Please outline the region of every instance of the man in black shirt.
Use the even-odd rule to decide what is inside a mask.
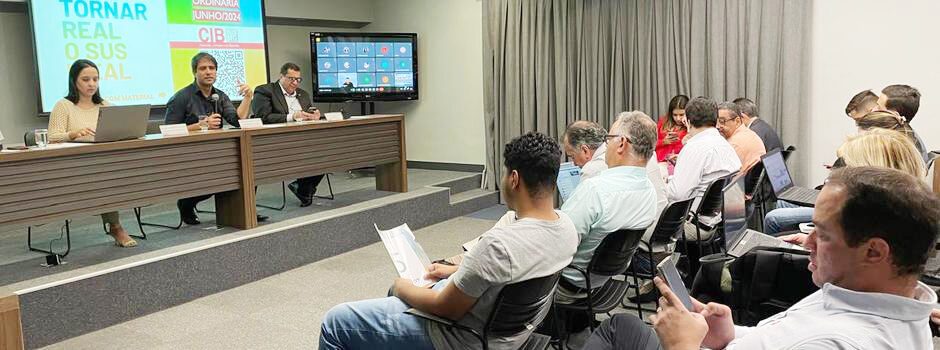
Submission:
[[[299,66],[289,62],[282,66],[280,72],[281,76],[278,81],[258,86],[254,91],[254,98],[251,104],[254,117],[259,118],[266,124],[284,123],[293,121],[316,120],[320,119],[320,112],[312,106],[310,95],[299,87],[302,80]],[[318,185],[325,176],[321,174],[297,179],[288,186],[291,191],[301,202],[300,206],[305,207],[311,205]]]
[[[759,118],[758,109],[755,103],[749,99],[741,97],[734,100],[733,103],[737,105],[742,115],[745,120],[745,124],[759,136],[763,142],[765,149],[768,153],[774,149],[783,149],[782,143],[777,133],[772,126]]]
[[[223,119],[232,126],[239,127],[238,120],[248,118],[250,114],[250,105],[253,94],[250,86],[243,83],[239,85],[239,93],[243,97],[243,101],[237,109],[226,94],[212,85],[216,82],[218,64],[216,60],[210,53],[200,52],[193,57],[191,64],[194,79],[193,83],[176,92],[167,103],[165,118],[165,124],[176,124],[185,123],[190,131],[200,130],[200,123],[205,123],[209,129],[221,129]],[[180,199],[177,204],[182,221],[190,225],[196,225],[200,224],[194,208],[199,203],[213,195],[204,195],[195,197]],[[268,217],[258,214],[257,221],[264,221]],[[200,115],[208,116],[203,122],[198,119]]]

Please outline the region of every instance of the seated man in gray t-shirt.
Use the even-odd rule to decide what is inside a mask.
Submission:
[[[319,349],[373,348],[392,349],[458,349],[482,347],[477,338],[466,332],[445,328],[403,312],[410,307],[452,320],[481,332],[485,321],[493,310],[495,299],[503,287],[510,284],[555,274],[569,264],[578,244],[578,237],[572,221],[564,214],[553,209],[553,198],[561,154],[558,144],[544,134],[528,133],[512,140],[504,149],[504,172],[500,189],[506,204],[516,215],[515,220],[495,227],[483,234],[478,242],[464,257],[459,266],[431,265],[428,276],[440,280],[431,288],[414,286],[410,280],[400,278],[395,280],[392,297],[340,304],[329,311],[322,322]],[[512,336],[487,339],[490,349],[515,349],[521,347],[532,331],[526,330]],[[539,324],[542,320],[532,320],[532,324]]]

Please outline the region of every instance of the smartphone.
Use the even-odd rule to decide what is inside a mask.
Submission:
[[[313,113],[317,111],[319,109],[316,107],[312,106],[307,109],[308,114],[309,113]]]
[[[675,254],[667,257],[656,266],[658,270],[675,295],[679,298],[687,310],[693,310],[693,307],[689,293],[682,281],[681,277],[675,265],[675,260],[678,258]]]
[[[28,147],[24,146],[20,146],[16,145],[18,146],[10,146],[6,147],[6,149],[11,150],[28,150]]]

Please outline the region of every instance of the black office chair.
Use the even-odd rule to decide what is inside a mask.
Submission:
[[[661,213],[648,243],[641,240],[638,246],[642,248],[639,254],[647,254],[648,261],[655,262],[653,255],[653,247],[660,247],[667,244],[675,244],[684,233],[684,226],[692,204],[695,198],[690,198],[684,200],[673,202],[667,205]],[[640,295],[639,279],[651,280],[657,275],[657,271],[654,265],[651,273],[641,273],[631,266],[630,271],[634,281],[633,286],[635,290],[635,295]],[[635,303],[636,309],[639,317],[643,320],[642,311],[647,311],[656,312],[652,309],[643,309],[641,303]],[[626,303],[621,300],[621,305],[627,309]]]
[[[690,223],[694,225],[696,232],[696,241],[694,244],[695,251],[690,250],[692,245],[687,240],[683,234],[682,238],[684,251],[687,256],[689,263],[689,269],[688,274],[691,275],[698,270],[698,257],[706,255],[714,251],[716,246],[717,237],[714,233],[705,240],[701,239],[701,233],[702,229],[711,231],[715,230],[718,222],[712,223],[703,222],[704,218],[717,218],[720,216],[723,204],[723,188],[739,173],[735,172],[734,173],[718,178],[708,185],[696,210],[692,212],[692,216]],[[690,254],[694,252],[699,255]]]
[[[512,336],[525,331],[532,332],[521,349],[532,350],[540,350],[548,348],[550,341],[549,336],[533,333],[540,319],[548,313],[554,296],[553,292],[560,276],[560,271],[550,275],[519,282],[507,285],[500,291],[494,303],[495,307],[487,319],[481,332],[453,321],[412,308],[405,312],[449,328],[455,328],[472,334],[481,342],[483,350],[488,350],[487,339]]]
[[[33,246],[31,237],[33,226],[27,226],[27,242],[29,250],[62,257],[67,256],[70,252],[71,247],[70,236],[70,220],[65,220],[64,224],[60,229],[66,241],[66,245],[67,247],[64,253],[57,253],[52,250],[52,242],[58,239],[51,240],[49,249],[42,249]],[[23,138],[25,146],[29,147],[36,146],[35,133],[31,131],[24,132]],[[105,234],[107,234],[108,230],[106,225],[102,224]]]
[[[781,150],[781,153],[784,159],[785,163],[787,163],[789,158],[797,149],[794,145],[790,145],[785,148],[786,149]]]
[[[746,176],[745,185],[745,194],[749,199],[747,203],[748,212],[748,216],[747,220],[749,228],[760,231],[763,231],[763,218],[766,213],[768,193],[772,191],[766,179],[766,173],[763,162],[759,161],[750,168]]]
[[[589,323],[592,333],[595,327],[594,315],[601,313],[607,314],[621,303],[629,287],[629,282],[612,278],[613,276],[624,275],[632,260],[633,256],[646,229],[634,230],[618,230],[607,235],[596,248],[592,257],[586,269],[573,265],[567,266],[578,271],[584,278],[588,297],[567,304],[559,303],[554,303],[554,307],[559,310],[581,312],[587,312],[591,319]],[[558,325],[559,336],[562,340],[562,344],[566,344],[567,332],[563,319],[555,316],[555,324]],[[592,284],[591,276],[601,276],[609,278],[606,283],[598,287]]]
[[[282,181],[282,199],[280,205],[278,206],[269,205],[257,203],[255,206],[279,211],[282,211],[286,206],[286,182]],[[334,200],[335,196],[333,190],[330,179],[330,174],[325,172],[324,176],[327,183],[329,192],[329,196],[314,195],[315,198],[318,198],[330,200]]]

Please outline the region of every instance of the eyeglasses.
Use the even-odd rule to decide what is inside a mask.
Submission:
[[[291,82],[301,83],[303,79],[302,77],[289,77],[285,76],[286,79]]]

